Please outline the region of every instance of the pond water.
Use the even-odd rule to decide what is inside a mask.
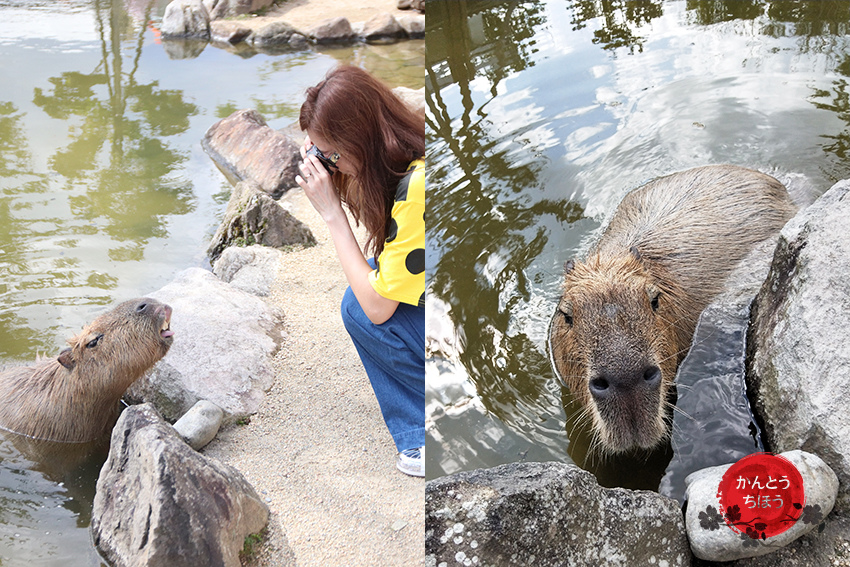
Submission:
[[[294,124],[305,90],[339,62],[362,65],[392,86],[424,87],[424,41],[268,54],[222,49],[210,45],[160,41],[158,28],[167,0],[0,0],[0,366],[57,352],[82,326],[113,304],[157,290],[186,267],[207,265],[205,249],[229,198],[230,186],[201,148],[200,141],[210,125],[241,108],[256,108],[274,129]],[[90,501],[98,466],[78,475],[81,480],[57,485],[5,443],[0,451],[0,565],[100,565],[88,537]],[[88,499],[86,506],[66,505]]]
[[[426,367],[427,477],[518,461],[570,461],[582,439],[570,440],[572,402],[553,376],[546,347],[547,327],[557,303],[564,262],[585,252],[625,193],[654,177],[704,164],[731,163],[766,171],[786,183],[796,203],[809,203],[838,180],[849,177],[850,109],[848,102],[850,2],[842,1],[569,1],[429,2],[426,69],[427,77],[429,185],[427,278],[429,282],[428,347],[431,354]],[[719,391],[697,398],[697,406],[720,406],[729,410],[698,426],[714,450],[703,461],[689,460],[690,470],[733,460],[759,449],[741,387],[735,396]],[[659,477],[635,479],[647,459],[677,463],[675,446],[653,455],[636,455],[613,475],[598,479],[604,484],[659,489]],[[729,327],[717,330],[715,371],[737,356],[742,333]],[[724,419],[744,419],[727,432]],[[680,483],[667,494],[681,499]],[[588,466],[586,454],[578,465]]]

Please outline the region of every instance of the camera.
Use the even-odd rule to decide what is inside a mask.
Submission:
[[[335,152],[329,157],[325,156],[314,143],[307,151],[306,154],[316,156],[320,161],[329,174],[333,175],[337,168],[335,164],[339,158],[339,154]]]

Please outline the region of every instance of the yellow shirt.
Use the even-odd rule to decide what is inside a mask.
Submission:
[[[412,161],[405,176],[399,182],[391,214],[390,225],[383,250],[377,259],[377,269],[369,273],[369,281],[378,294],[389,299],[417,306],[424,307],[425,291],[425,164],[423,159]]]

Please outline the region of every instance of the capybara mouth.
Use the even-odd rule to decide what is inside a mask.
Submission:
[[[164,318],[160,330],[160,336],[162,339],[170,342],[173,338],[174,332],[170,328],[170,321],[172,313],[171,307],[167,305],[163,305],[164,314]]]
[[[620,412],[600,412],[600,430],[604,444],[609,451],[617,453],[631,450],[636,448],[651,449],[663,441],[668,432],[666,425],[659,415],[652,415],[648,412],[642,415],[625,411]]]

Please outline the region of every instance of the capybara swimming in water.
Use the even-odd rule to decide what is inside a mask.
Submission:
[[[621,452],[636,447],[653,448],[669,436],[667,396],[679,365],[689,349],[699,315],[715,295],[719,293],[729,272],[760,242],[776,235],[796,209],[782,184],[768,175],[736,166],[723,165],[701,167],[659,178],[627,194],[604,232],[583,262],[566,262],[562,297],[550,324],[549,343],[553,366],[591,421],[599,445],[606,452]]]
[[[57,358],[40,358],[33,366],[13,367],[0,372],[0,428],[40,440],[81,443],[98,439],[109,431],[117,420],[120,399],[129,386],[167,353],[173,340],[173,333],[170,329],[171,307],[153,299],[143,298],[125,302],[97,318],[68,343],[72,346],[61,351]]]

